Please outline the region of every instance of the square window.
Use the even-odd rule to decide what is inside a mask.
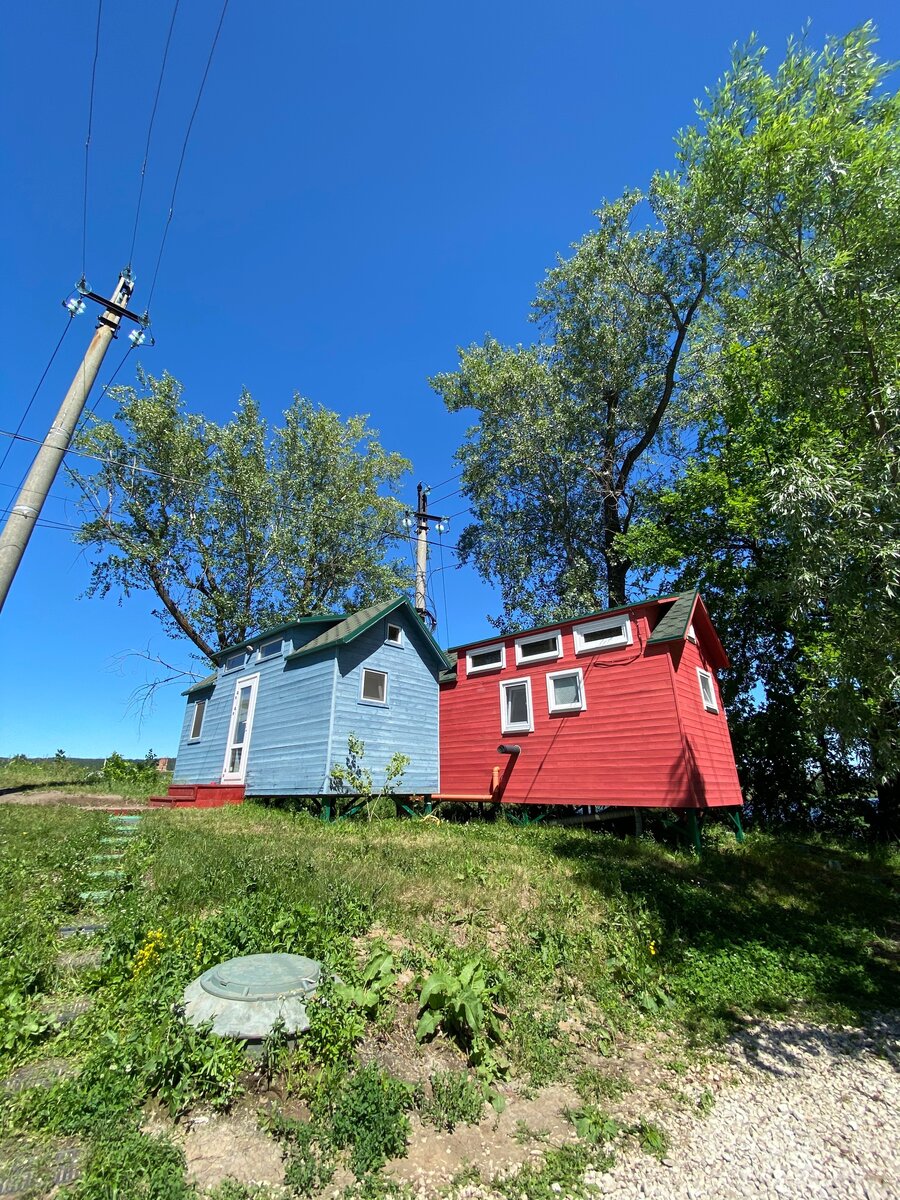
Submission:
[[[576,653],[579,654],[632,644],[631,624],[627,616],[622,616],[597,620],[573,627],[573,633]]]
[[[561,636],[559,631],[552,632],[520,639],[515,642],[517,664],[547,660],[562,657]]]
[[[547,677],[548,705],[549,713],[578,712],[586,708],[582,670],[578,669],[570,671],[549,673]]]
[[[389,623],[386,630],[386,643],[397,646],[402,645],[402,630],[400,626],[395,624]]]
[[[531,683],[529,678],[500,683],[501,717],[501,728],[503,733],[533,731],[531,692]]]
[[[205,699],[196,701],[194,705],[194,710],[189,740],[198,740],[201,735],[203,720],[207,701]]]
[[[467,676],[488,671],[502,669],[505,665],[505,645],[501,644],[486,646],[467,652],[467,661],[466,670]]]
[[[244,666],[246,659],[246,652],[242,651],[231,655],[225,660],[224,669],[227,671],[242,667]]]
[[[706,710],[717,714],[718,708],[712,675],[708,672],[697,668],[699,682],[702,701]]]
[[[386,705],[387,683],[387,673],[367,668],[364,668],[362,673],[361,690],[360,696],[361,700],[371,703]]]
[[[277,638],[261,644],[258,651],[257,660],[262,661],[275,657],[281,654],[282,650],[282,638]]]

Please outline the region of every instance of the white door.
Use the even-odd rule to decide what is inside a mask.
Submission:
[[[244,784],[250,740],[259,678],[257,674],[236,681],[234,698],[221,780],[223,784]]]

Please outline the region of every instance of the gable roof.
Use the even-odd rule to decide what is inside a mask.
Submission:
[[[690,626],[696,601],[700,593],[696,590],[679,594],[674,597],[674,602],[662,617],[648,638],[648,644],[684,639]]]
[[[242,649],[246,649],[251,645],[267,640],[298,626],[309,624],[330,622],[336,624],[344,619],[344,614],[321,613],[295,619],[276,626],[267,628],[250,635],[246,639],[221,649],[216,653],[216,660]]]
[[[663,614],[648,638],[648,644],[657,644],[672,641],[684,641],[692,623],[697,621],[702,632],[705,647],[709,653],[710,660],[717,669],[728,668],[730,664],[698,589],[681,593],[652,597],[594,612],[580,614],[528,629],[497,634],[453,647],[447,653],[452,657],[478,646],[491,644],[565,626],[571,626],[596,618],[607,617],[637,609],[665,606]],[[442,682],[452,682],[456,677],[455,671],[442,677]]]
[[[324,649],[336,648],[351,642],[386,616],[400,608],[405,608],[414,620],[418,629],[425,635],[426,644],[441,667],[446,671],[450,666],[449,661],[406,597],[401,597],[393,600],[377,604],[347,615],[337,623],[305,645],[285,656],[285,661],[290,661]]]

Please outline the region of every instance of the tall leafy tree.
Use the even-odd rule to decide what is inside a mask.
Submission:
[[[696,373],[692,335],[702,308],[717,288],[716,238],[690,194],[675,177],[657,176],[646,195],[632,191],[597,211],[597,226],[548,272],[532,308],[542,336],[534,346],[504,347],[492,338],[461,352],[459,371],[436,376],[431,382],[451,411],[471,409],[478,415],[457,455],[474,519],[459,538],[461,551],[484,578],[500,586],[504,611],[495,623],[504,627],[553,619],[602,604],[625,601],[630,560],[621,538],[639,511],[650,480],[670,473],[673,453],[678,450],[691,385]]]
[[[166,373],[160,379],[140,374],[137,388],[116,388],[117,411],[113,421],[95,421],[80,435],[79,448],[94,456],[96,469],[76,476],[84,497],[85,521],[76,537],[94,553],[89,596],[150,591],[159,603],[154,612],[171,635],[188,639],[207,658],[263,627],[319,611],[362,605],[392,596],[410,585],[409,569],[392,553],[403,509],[395,494],[409,463],[399,455],[384,450],[364,417],[342,418],[296,395],[279,429],[267,426],[250,394],[243,393],[233,418],[221,426],[185,409],[180,383]]]
[[[655,551],[642,557],[652,564],[685,555],[674,575],[732,589],[731,608],[753,593],[767,597],[767,613],[742,633],[753,641],[780,627],[802,718],[815,743],[868,762],[879,786],[881,826],[897,830],[900,819],[898,717],[900,713],[900,369],[900,99],[885,87],[889,68],[875,54],[873,29],[867,25],[816,50],[796,41],[777,70],[767,70],[764,50],[754,43],[736,56],[729,72],[679,143],[682,164],[731,222],[728,270],[714,329],[706,336],[722,348],[711,361],[706,390],[715,403],[705,411],[695,461],[674,491],[659,498]],[[744,675],[745,692],[755,676],[752,669]],[[730,642],[743,632],[737,622]],[[710,533],[696,535],[701,521]]]

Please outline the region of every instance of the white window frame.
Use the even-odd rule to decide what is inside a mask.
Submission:
[[[562,655],[562,635],[560,629],[550,629],[540,633],[517,639],[515,645],[516,665],[529,665],[534,663],[559,659]],[[530,644],[547,640],[556,637],[556,651],[546,652],[533,655],[523,655],[523,650]]]
[[[716,695],[715,683],[711,673],[698,667],[697,672],[701,698],[702,703],[705,710],[712,713],[718,713],[719,711]],[[704,680],[708,682],[710,700],[708,701],[704,689]]]
[[[547,673],[546,679],[548,702],[548,712],[552,714],[580,712],[586,709],[586,698],[584,686],[584,677],[582,668],[571,668],[564,670]],[[580,703],[574,704],[556,704],[553,683],[555,679],[567,677],[575,674],[579,680]]]
[[[500,643],[478,646],[466,651],[466,676],[470,676],[504,669],[506,665],[505,643]],[[477,665],[473,665],[472,656],[495,652],[500,651],[500,662]]]
[[[389,697],[389,673],[380,669],[368,667],[363,667],[360,674],[359,702],[363,704],[371,705],[384,708],[388,707]],[[384,700],[376,700],[364,695],[365,679],[367,674],[375,674],[383,676],[384,680]]]
[[[385,632],[385,644],[399,648],[403,646],[403,633],[402,626],[393,622],[387,622]],[[396,639],[390,637],[391,630],[396,630],[398,635]]]
[[[696,644],[697,639],[693,623],[691,623],[688,628],[687,635],[687,639]]]
[[[531,678],[526,676],[500,681],[499,686],[500,709],[501,715],[501,732],[505,734],[531,732],[534,730],[534,711],[532,697]],[[520,687],[525,684],[527,701],[528,719],[526,723],[507,723],[507,698],[506,693],[508,688]]]
[[[595,653],[631,645],[633,641],[632,625],[627,613],[626,615],[600,619],[573,626],[573,634],[576,654]],[[621,637],[598,643],[585,643],[583,635],[612,628],[619,626],[623,631]]]
[[[257,662],[261,662],[268,661],[281,655],[283,651],[283,638],[279,637],[277,638],[269,639],[261,643],[257,651]],[[277,651],[264,656],[262,650],[274,645],[279,646]]]
[[[228,672],[244,668],[246,664],[247,651],[235,652],[227,656],[223,668],[224,672]]]
[[[246,778],[249,750],[252,734],[260,674],[256,673],[236,680],[221,778],[221,784],[243,784]],[[250,694],[246,716],[243,741],[239,743],[241,750],[240,764],[237,771],[229,771],[229,761],[232,751],[238,745],[234,740],[238,715],[240,691],[249,686]]]
[[[190,730],[188,741],[193,742],[199,741],[202,735],[202,731],[208,698],[205,698],[194,701]],[[198,709],[199,711],[199,728],[197,728]]]

